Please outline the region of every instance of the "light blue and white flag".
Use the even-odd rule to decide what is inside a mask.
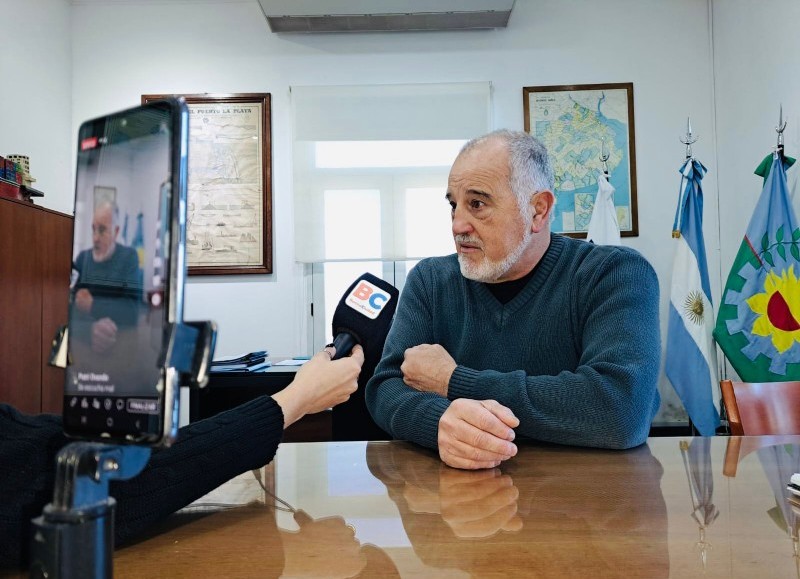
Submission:
[[[607,180],[603,172],[598,172],[597,179],[598,189],[594,202],[594,206],[587,233],[587,240],[599,245],[621,245],[621,238],[613,196],[615,189]]]
[[[673,232],[678,244],[673,265],[666,354],[666,374],[675,389],[696,429],[704,436],[714,435],[719,422],[719,396],[716,351],[713,340],[714,318],[702,228],[703,203],[701,181],[707,170],[699,161],[689,157],[681,168],[681,185]]]

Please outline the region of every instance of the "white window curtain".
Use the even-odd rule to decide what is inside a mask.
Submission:
[[[307,263],[366,260],[398,261],[451,253],[453,248],[449,224],[449,210],[444,197],[449,169],[464,141],[488,132],[490,125],[490,82],[466,83],[342,86],[295,86],[291,88],[293,130],[294,200],[296,261]]]

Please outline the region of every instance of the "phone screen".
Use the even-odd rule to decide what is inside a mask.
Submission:
[[[175,430],[172,420],[177,413],[177,396],[164,361],[170,335],[169,324],[181,321],[183,276],[182,262],[173,244],[182,249],[183,220],[176,213],[185,205],[174,197],[185,194],[185,169],[185,148],[184,106],[176,101],[160,101],[83,123],[78,140],[67,363],[64,406],[64,425],[66,433],[83,438],[157,444]]]

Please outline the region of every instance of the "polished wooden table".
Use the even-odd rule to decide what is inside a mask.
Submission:
[[[115,555],[116,577],[438,577],[798,577],[798,512],[785,488],[790,475],[800,470],[800,437],[712,438],[650,438],[645,446],[622,452],[539,445],[521,445],[519,455],[496,470],[469,472],[445,468],[434,453],[402,442],[283,443],[272,465],[236,478],[171,518],[138,543],[118,549]]]

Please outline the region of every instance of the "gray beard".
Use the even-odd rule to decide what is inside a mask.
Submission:
[[[533,235],[528,228],[526,233],[515,248],[503,259],[499,261],[492,261],[485,257],[477,264],[471,263],[468,258],[459,253],[457,255],[461,273],[465,278],[475,281],[487,283],[497,283],[497,280],[504,275],[518,262],[528,245]]]
[[[98,253],[92,247],[92,256],[95,262],[102,262],[106,261],[110,259],[114,253],[116,248],[116,243],[109,249],[106,253],[102,255],[98,255]]]

